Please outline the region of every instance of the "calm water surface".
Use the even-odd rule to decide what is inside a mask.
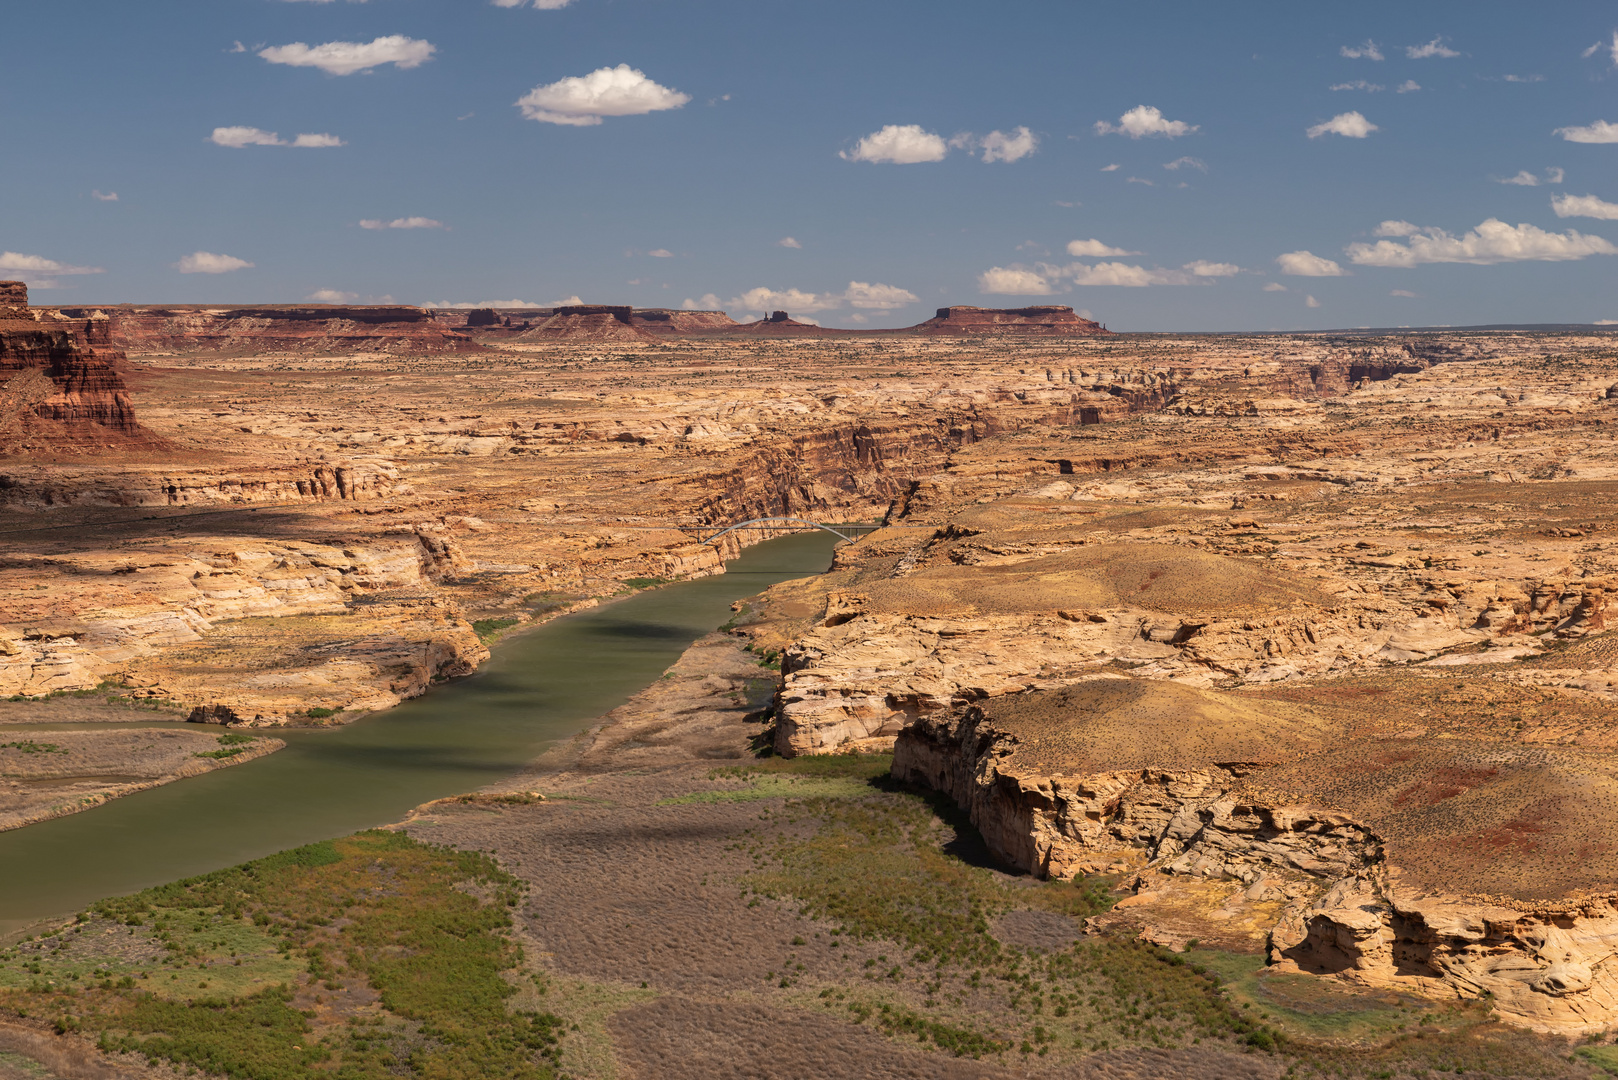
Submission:
[[[473,789],[509,775],[556,740],[571,736],[657,678],[693,640],[727,621],[731,602],[778,581],[826,570],[835,538],[820,532],[793,535],[756,545],[728,564],[728,574],[668,586],[551,622],[503,643],[477,675],[440,686],[393,709],[338,729],[268,732],[289,742],[284,750],[256,761],[131,795],[90,811],[0,834],[0,935],[42,917],[71,912],[96,899],[228,866],[272,852],[398,820],[411,808],[430,799]]]

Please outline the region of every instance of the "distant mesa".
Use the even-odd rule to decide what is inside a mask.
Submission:
[[[163,445],[161,440],[138,424],[119,368],[126,359],[124,353],[112,347],[107,317],[72,318],[50,309],[30,308],[25,282],[5,281],[0,283],[0,452],[91,453],[105,449],[151,449]]]
[[[912,332],[931,335],[1034,334],[1053,336],[1096,336],[1111,334],[1101,323],[1077,315],[1071,307],[1051,305],[1008,309],[997,309],[960,305],[938,308],[935,318],[911,328]]]

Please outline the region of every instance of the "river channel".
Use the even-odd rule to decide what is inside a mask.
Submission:
[[[657,678],[692,641],[728,620],[730,603],[776,582],[825,571],[836,538],[816,532],[790,535],[755,545],[727,564],[727,573],[650,590],[545,624],[505,640],[475,675],[436,687],[421,697],[341,728],[267,731],[287,741],[287,748],[261,759],[127,796],[95,809],[0,834],[0,936],[52,915],[70,913],[97,899],[225,867],[270,853],[398,820],[422,802],[480,787],[512,774],[551,744],[571,736]]]

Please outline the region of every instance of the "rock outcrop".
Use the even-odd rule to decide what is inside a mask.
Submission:
[[[105,319],[109,344],[136,355],[213,355],[234,356],[277,351],[310,355],[342,353],[422,354],[480,352],[482,348],[465,329],[446,326],[425,309],[401,305],[361,306],[306,304],[230,308],[196,305],[63,307],[52,310],[71,319]]]
[[[655,334],[673,336],[705,336],[726,334],[736,329],[737,325],[725,311],[704,311],[680,309],[634,309],[630,321],[639,329]]]
[[[997,309],[956,305],[938,309],[934,318],[900,332],[928,335],[974,335],[991,334],[1051,336],[1100,336],[1110,334],[1099,322],[1079,316],[1068,306],[1048,305],[1009,309]]]
[[[635,324],[630,306],[598,305],[573,305],[556,308],[551,316],[512,340],[523,342],[581,343],[592,342],[645,342],[659,340]]]

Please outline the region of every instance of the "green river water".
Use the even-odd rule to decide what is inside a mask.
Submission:
[[[422,697],[341,728],[269,732],[288,741],[285,750],[251,762],[131,795],[81,813],[0,834],[0,935],[49,916],[72,912],[95,900],[227,866],[287,848],[395,821],[421,802],[483,786],[513,773],[553,742],[571,736],[657,678],[692,641],[728,621],[730,603],[776,582],[826,570],[835,537],[816,532],[790,535],[753,546],[727,565],[727,574],[666,586],[558,619],[506,640],[475,675],[436,687]]]

